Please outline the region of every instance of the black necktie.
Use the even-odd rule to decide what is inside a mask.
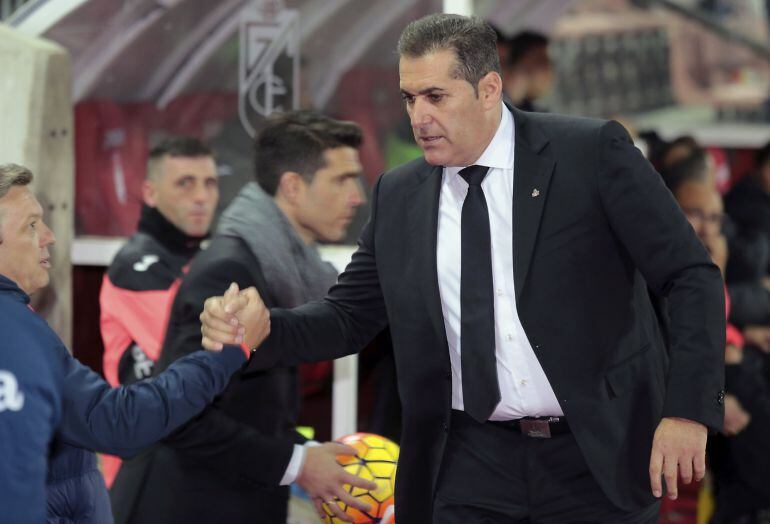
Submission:
[[[468,192],[462,207],[461,232],[461,359],[464,410],[479,422],[486,422],[501,399],[498,383],[495,350],[494,302],[489,214],[481,183],[488,171],[487,167],[473,165],[462,169],[459,173],[469,184]]]

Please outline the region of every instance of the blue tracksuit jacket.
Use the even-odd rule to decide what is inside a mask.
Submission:
[[[55,523],[101,524],[113,522],[106,487],[96,467],[95,451],[129,457],[163,437],[203,409],[225,387],[231,376],[245,361],[240,348],[228,347],[220,353],[199,352],[178,361],[156,378],[114,389],[97,374],[73,358],[58,337],[42,318],[28,307],[29,297],[12,281],[0,274],[0,524]]]

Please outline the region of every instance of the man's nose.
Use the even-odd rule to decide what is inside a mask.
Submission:
[[[40,240],[41,247],[46,247],[55,244],[56,242],[55,236],[53,232],[47,225],[43,224],[44,230]]]
[[[205,183],[196,184],[194,193],[193,197],[196,202],[204,202],[208,199],[209,195],[209,191]]]
[[[430,106],[419,99],[415,99],[411,114],[411,123],[414,128],[425,126],[431,123],[432,119],[430,108]]]
[[[360,206],[366,202],[366,197],[360,180],[355,180],[353,186],[350,201],[349,199],[350,207],[355,208]]]

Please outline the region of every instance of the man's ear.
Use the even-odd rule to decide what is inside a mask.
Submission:
[[[502,77],[496,72],[490,72],[480,79],[478,86],[478,95],[482,102],[485,108],[490,109],[496,107],[500,102],[502,94]]]
[[[148,180],[144,180],[142,184],[142,195],[144,203],[151,207],[157,207],[156,191],[155,182]]]
[[[292,171],[286,171],[281,175],[279,183],[278,190],[284,199],[286,199],[289,203],[296,204],[299,197],[305,184],[304,180],[300,174]]]

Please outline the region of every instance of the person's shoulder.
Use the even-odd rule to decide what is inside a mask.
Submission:
[[[227,235],[217,234],[211,240],[207,248],[198,253],[191,263],[188,275],[203,271],[209,271],[215,269],[220,270],[238,267],[249,267],[256,258],[244,240],[238,237]]]
[[[47,383],[62,373],[64,361],[71,356],[58,336],[40,316],[21,303],[8,304],[4,301],[0,301],[0,329],[4,334],[4,351],[0,351],[0,369],[14,374],[14,378],[35,383]]]
[[[117,287],[133,291],[165,290],[180,276],[173,255],[153,237],[141,232],[137,232],[126,243],[115,256],[107,271],[107,275],[111,282]]]
[[[552,137],[577,137],[596,136],[604,130],[616,131],[623,128],[618,122],[603,119],[548,113],[529,112],[524,114],[518,113],[513,117],[523,118],[527,121],[539,127]]]
[[[253,280],[252,275],[257,268],[259,263],[255,256],[243,240],[237,237],[226,235],[216,235],[211,241],[208,247],[196,255],[192,262],[179,290],[180,295],[197,292],[200,287],[206,288],[221,283],[227,287],[231,281],[239,281],[243,284],[251,285]]]
[[[629,146],[633,146],[633,140],[625,127],[618,121],[593,118],[562,115],[550,113],[526,113],[525,126],[531,126],[546,139],[540,143],[548,143],[558,155],[574,155],[579,158],[583,158],[588,151],[603,151],[608,147],[621,152],[625,152]],[[524,133],[533,133],[525,129]],[[517,125],[517,133],[520,131]]]
[[[431,165],[422,156],[387,171],[382,175],[380,182],[381,190],[385,188],[398,188],[409,187],[419,183],[421,179],[420,175],[424,175],[431,172],[436,167]]]

